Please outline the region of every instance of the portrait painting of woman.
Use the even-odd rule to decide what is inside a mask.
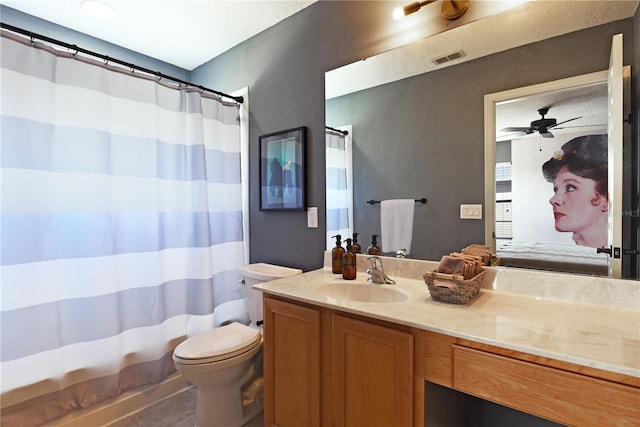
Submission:
[[[544,178],[553,185],[553,196],[548,200],[552,207],[555,226],[556,231],[561,232],[573,233],[572,237],[577,245],[599,248],[607,246],[607,230],[609,203],[608,190],[607,135],[598,134],[576,137],[565,143],[555,155],[543,164],[542,169]]]

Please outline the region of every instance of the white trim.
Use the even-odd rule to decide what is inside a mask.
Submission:
[[[609,107],[608,126],[608,179],[609,203],[608,220],[608,241],[609,247],[613,252],[609,258],[608,276],[620,279],[622,275],[622,225],[623,211],[622,196],[623,142],[623,78],[624,74],[623,63],[623,34],[613,35],[611,49],[608,78],[608,99]],[[619,252],[616,258],[615,252]]]
[[[340,130],[349,132],[345,136],[345,153],[347,169],[346,170],[346,180],[348,199],[348,213],[349,229],[351,233],[355,230],[353,212],[354,214],[353,179],[353,125],[344,125],[337,128]]]
[[[232,93],[233,96],[242,96],[244,100],[239,108],[240,122],[241,158],[241,172],[242,194],[243,230],[243,239],[245,260],[245,264],[250,263],[250,247],[249,243],[250,239],[249,214],[249,116],[249,90],[247,86]]]

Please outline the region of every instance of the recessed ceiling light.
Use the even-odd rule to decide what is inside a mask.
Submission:
[[[95,18],[102,20],[110,20],[115,18],[116,14],[115,10],[107,4],[100,1],[94,0],[82,0],[82,6],[86,13]]]

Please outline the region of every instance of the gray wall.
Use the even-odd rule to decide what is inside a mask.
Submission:
[[[371,104],[367,109],[353,112],[355,125],[365,117],[385,117],[376,128],[355,129],[356,144],[371,144],[358,151],[362,164],[356,165],[358,190],[355,203],[362,243],[366,246],[369,235],[377,231],[378,205],[372,207],[363,202],[369,198],[428,197],[428,206],[417,205],[415,227],[420,231],[413,244],[414,252],[430,259],[439,259],[441,255],[470,243],[484,241],[484,221],[462,221],[458,220],[460,203],[483,203],[483,98],[485,94],[605,69],[608,65],[611,35],[624,32],[626,63],[633,63],[632,31],[634,22],[630,19],[584,32],[575,33],[515,49],[407,80],[400,88],[382,87],[356,96],[367,101],[379,96],[387,101],[383,104]],[[193,71],[192,80],[228,92],[248,85],[250,93],[250,157],[251,261],[275,263],[309,270],[320,267],[325,244],[324,227],[325,194],[324,167],[324,72],[392,48],[397,38],[390,28],[387,2],[320,1]],[[307,229],[305,212],[259,212],[258,207],[258,139],[260,135],[303,125],[308,126],[308,206],[319,206],[320,225],[319,229]],[[420,103],[413,116],[403,118],[397,109],[407,103]],[[390,162],[366,165],[372,151],[381,151]],[[410,122],[423,124],[419,131],[405,134]],[[420,156],[407,156],[417,149],[422,151]],[[331,122],[331,116],[327,123],[333,126],[344,124]],[[401,169],[391,167],[395,161]],[[413,182],[410,189],[404,185]]]

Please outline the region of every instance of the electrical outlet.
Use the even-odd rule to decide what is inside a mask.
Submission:
[[[482,219],[482,204],[460,204],[460,219]]]

